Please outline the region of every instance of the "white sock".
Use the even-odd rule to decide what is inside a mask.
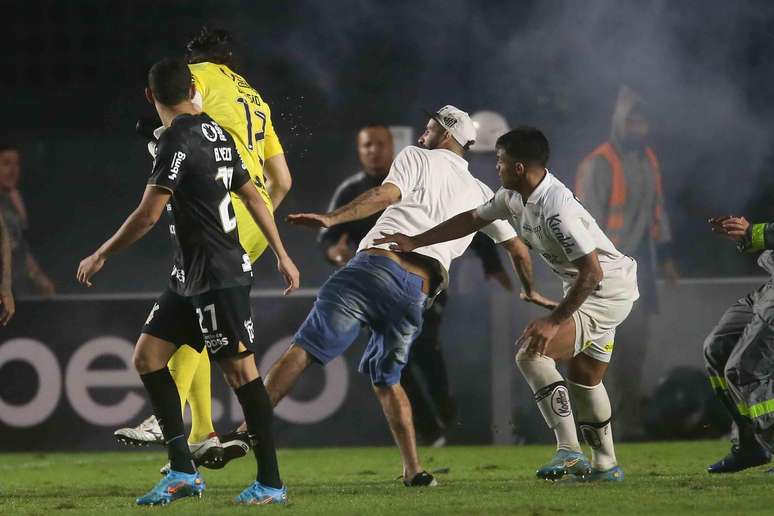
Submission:
[[[516,355],[516,363],[533,391],[536,402],[549,428],[554,431],[557,443],[557,449],[562,449],[574,451],[581,451],[578,439],[567,386],[563,378],[556,368],[555,361],[548,357],[519,351]]]
[[[600,383],[594,386],[587,386],[568,381],[569,387],[575,399],[578,424],[584,439],[592,447],[592,465],[594,469],[604,471],[615,467],[617,463],[614,448],[612,430],[610,422],[611,416],[611,405],[604,385]]]

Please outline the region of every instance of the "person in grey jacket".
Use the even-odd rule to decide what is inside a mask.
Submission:
[[[632,313],[619,330],[619,339],[628,344],[618,350],[609,376],[613,395],[612,402],[621,440],[641,439],[640,391],[649,335],[649,318],[659,312],[656,283],[658,263],[670,285],[676,283],[678,274],[671,256],[671,230],[661,178],[661,166],[654,150],[649,146],[650,124],[647,107],[640,96],[628,86],[622,86],[615,105],[610,138],[589,154],[580,164],[577,172],[575,194],[589,212],[598,222],[608,237],[621,252],[636,259],[638,266],[638,280],[641,296]]]
[[[740,251],[750,253],[763,251],[758,258],[758,264],[772,276],[767,282],[734,303],[723,315],[718,323],[705,340],[703,345],[704,359],[710,382],[718,398],[724,405],[733,419],[732,446],[730,453],[708,467],[708,473],[731,473],[768,463],[774,446],[774,347],[774,248],[774,223],[751,224],[743,217],[726,216],[714,218],[709,221],[714,232],[735,241]]]

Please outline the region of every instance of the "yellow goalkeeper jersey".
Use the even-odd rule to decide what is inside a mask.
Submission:
[[[252,179],[270,211],[274,211],[271,200],[265,186],[264,169],[265,161],[284,152],[272,123],[270,107],[243,77],[234,72],[226,65],[204,62],[189,65],[197,92],[201,95],[202,109],[206,113],[233,136],[238,150]],[[237,221],[240,243],[253,262],[263,253],[268,244],[264,236],[241,200],[235,193],[231,195]]]

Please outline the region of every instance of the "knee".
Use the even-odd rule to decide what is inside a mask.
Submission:
[[[537,363],[547,361],[554,363],[553,359],[544,355],[539,355],[539,354],[527,351],[523,348],[520,348],[515,355],[515,361],[517,366],[522,373],[532,368]]]
[[[231,360],[225,360],[220,364],[223,371],[224,377],[227,383],[232,389],[236,389],[259,378],[257,369],[252,361],[252,356],[244,358]]]
[[[386,385],[382,384],[376,384],[372,383],[372,388],[376,396],[380,399],[389,395],[389,392],[393,386]]]
[[[400,383],[390,384],[376,384],[372,383],[372,388],[378,400],[382,403],[395,399],[399,398],[399,391],[403,392]]]
[[[233,389],[237,389],[250,382],[257,379],[243,370],[233,369],[235,370],[224,371],[224,377],[228,385]]]

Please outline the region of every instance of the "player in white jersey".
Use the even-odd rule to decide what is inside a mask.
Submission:
[[[475,138],[475,130],[468,114],[451,106],[446,106],[431,116],[419,143],[426,148],[408,147],[397,155],[383,184],[365,192],[346,205],[326,214],[298,214],[289,216],[290,222],[326,227],[366,217],[383,210],[374,227],[361,241],[356,255],[343,267],[335,272],[320,289],[313,308],[293,339],[293,344],[268,373],[266,387],[275,403],[287,393],[304,370],[313,362],[324,364],[342,354],[357,337],[363,325],[370,326],[371,336],[358,368],[370,376],[374,391],[381,404],[402,458],[405,486],[433,486],[436,480],[422,469],[417,453],[410,405],[399,382],[411,345],[421,328],[428,295],[445,286],[451,261],[463,253],[472,240],[472,235],[450,242],[429,246],[414,253],[396,253],[374,241],[385,231],[422,232],[459,213],[473,209],[494,195],[490,189],[471,175],[462,155]],[[519,241],[510,225],[501,220],[481,226],[482,231],[508,250],[532,302],[543,301],[531,288],[531,265],[527,248]]]
[[[612,409],[602,381],[613,349],[616,327],[624,321],[639,295],[636,280],[636,262],[618,251],[571,192],[545,168],[549,155],[548,141],[538,129],[520,126],[497,140],[497,167],[503,186],[489,202],[452,218],[430,230],[412,237],[402,234],[386,235],[379,243],[392,242],[391,250],[407,252],[470,234],[495,220],[507,220],[527,245],[540,254],[563,282],[564,298],[548,316],[531,322],[517,341],[516,363],[532,389],[541,413],[557,438],[557,451],[552,460],[537,470],[538,477],[555,481],[571,473],[569,480],[623,480],[623,473],[615,458],[610,422]],[[568,392],[573,393],[579,426],[592,451],[592,462],[588,461],[580,448]],[[564,379],[556,367],[556,360],[568,360],[568,381]]]

